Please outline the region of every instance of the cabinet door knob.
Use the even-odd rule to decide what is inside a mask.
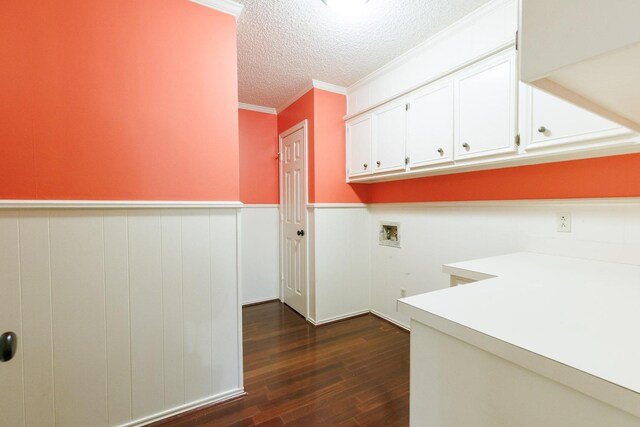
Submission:
[[[381,161],[377,161],[376,163],[379,168],[381,165]]]
[[[467,151],[470,150],[470,145],[467,143],[463,143],[462,145]]]
[[[438,148],[437,152],[438,150],[438,152],[441,156],[444,155],[444,151],[443,148]]]
[[[368,165],[369,164],[364,163],[366,164],[363,164],[364,169],[367,169]]]
[[[547,130],[548,129],[544,126],[542,126],[538,128],[538,132],[541,133],[545,133]]]
[[[297,233],[298,236],[303,237],[305,233],[304,234],[304,230],[298,230]]]

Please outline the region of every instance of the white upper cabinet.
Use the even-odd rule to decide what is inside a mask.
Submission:
[[[348,176],[358,176],[370,174],[373,169],[371,165],[372,153],[373,120],[371,115],[366,115],[357,118],[347,123],[347,131],[348,151],[347,155],[348,167]]]
[[[640,26],[637,21],[640,16],[640,0],[618,0],[614,1],[592,0],[520,0],[520,73],[523,81],[534,85],[613,120],[627,127],[640,131],[640,80]]]
[[[374,167],[374,172],[405,170],[405,164],[406,125],[407,115],[407,104],[403,101],[389,104],[374,113],[374,149],[373,153]]]
[[[548,93],[521,83],[521,95],[525,106],[522,111],[523,117],[523,137],[526,141],[528,150],[538,148],[542,148],[564,144],[581,143],[600,139],[632,134],[629,129]]]
[[[453,158],[454,128],[454,100],[453,83],[450,79],[442,83],[436,83],[416,92],[410,99],[407,121],[407,153],[409,169],[428,165],[451,162]]]
[[[348,88],[347,145],[348,182],[376,182],[621,154],[640,152],[640,126],[633,123],[634,113],[640,121],[640,78],[640,27],[635,22],[640,14],[640,0],[621,0],[614,5],[600,0],[497,0],[491,2]]]
[[[460,159],[506,153],[516,151],[516,117],[517,87],[515,53],[510,52],[490,59],[470,68],[456,78],[456,123],[455,158]]]

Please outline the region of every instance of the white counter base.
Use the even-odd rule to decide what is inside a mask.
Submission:
[[[399,311],[412,318],[411,392],[413,425],[463,426],[468,425],[640,425],[640,344],[637,335],[637,326],[640,322],[640,311],[635,308],[640,300],[640,267],[636,266],[529,253],[519,253],[504,256],[447,265],[444,272],[480,282],[401,299],[398,304]],[[548,418],[543,420],[529,412],[536,408]],[[440,421],[430,418],[439,414],[445,416]],[[456,410],[447,415],[449,406]],[[581,414],[588,414],[583,423]]]
[[[640,425],[640,419],[634,416],[497,356],[413,320],[411,326],[410,426],[467,427],[541,427],[597,427],[610,426],[623,427]]]

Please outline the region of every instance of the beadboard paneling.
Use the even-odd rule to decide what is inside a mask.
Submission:
[[[3,332],[12,331],[17,334],[19,338],[23,335],[21,328],[22,321],[20,286],[20,256],[18,224],[18,217],[8,212],[0,212],[0,324]],[[3,422],[10,426],[25,426],[24,411],[24,394],[23,367],[24,351],[21,345],[13,359],[0,365],[0,384],[12,393],[5,393],[0,400],[0,412]]]
[[[13,391],[0,400],[3,421],[13,426],[100,426],[129,424],[155,417],[177,408],[236,394],[242,387],[238,284],[237,209],[203,209],[41,210],[7,210],[0,213],[0,319],[2,330],[12,330],[19,334],[18,353],[13,360],[0,366],[0,382]]]

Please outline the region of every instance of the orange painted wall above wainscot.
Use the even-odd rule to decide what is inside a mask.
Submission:
[[[240,175],[240,201],[246,204],[279,204],[279,196],[278,143],[277,115],[239,109]]]
[[[307,143],[308,151],[307,155],[308,159],[308,169],[307,173],[309,178],[308,187],[308,200],[311,204],[315,198],[315,187],[313,178],[314,174],[314,132],[315,128],[314,123],[314,89],[307,92],[284,110],[278,114],[278,133],[279,135],[301,122],[307,119],[307,133],[308,139]]]
[[[278,115],[278,133],[280,134],[304,120],[308,120],[308,151],[309,175],[308,196],[309,203],[361,203],[367,198],[368,186],[361,184],[347,184],[345,168],[346,160],[345,135],[345,127],[343,118],[346,113],[346,96],[313,88]]]
[[[239,200],[239,189],[236,30],[234,17],[185,0],[137,0],[100,2],[81,0],[9,0],[2,3],[0,25],[0,199]]]
[[[315,182],[315,203],[361,203],[368,198],[369,186],[362,184],[346,184],[346,141],[345,124],[343,118],[346,114],[347,101],[346,96],[314,88],[314,96],[315,144],[314,148],[315,170],[314,178]]]
[[[640,197],[640,153],[614,156],[508,168],[430,177],[407,180],[371,184],[368,203],[428,202],[443,201],[496,200],[554,199],[624,197]]]

